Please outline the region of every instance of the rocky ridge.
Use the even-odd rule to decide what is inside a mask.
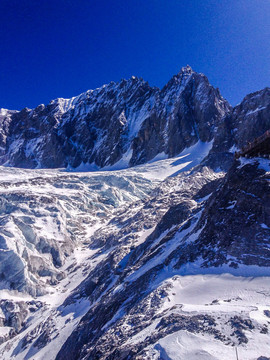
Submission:
[[[32,110],[26,108],[19,112],[9,113],[1,120],[5,127],[6,138],[2,143],[2,155],[0,159],[0,164],[19,167],[36,168],[82,167],[88,164],[99,168],[117,164],[121,167],[145,163],[163,152],[171,158],[198,141],[208,142],[212,140],[222,117],[232,109],[227,101],[223,99],[218,90],[213,88],[204,75],[194,72],[188,65],[171,79],[163,89],[153,88],[145,81],[136,77],[116,83],[111,83],[95,90],[91,90],[71,99],[54,99],[48,106],[40,105]]]

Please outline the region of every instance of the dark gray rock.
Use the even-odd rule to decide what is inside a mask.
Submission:
[[[219,167],[227,171],[233,162],[233,155],[235,151],[240,149],[256,138],[264,134],[270,127],[270,88],[266,88],[264,89],[247,95],[240,104],[233,108],[231,112],[226,115],[220,123],[215,136],[212,150],[211,150],[205,165],[211,165],[215,168]]]

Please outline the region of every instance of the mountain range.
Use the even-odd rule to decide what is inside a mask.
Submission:
[[[22,360],[80,360],[127,360],[234,359],[237,351],[241,360],[270,360],[269,326],[270,322],[270,159],[265,157],[235,159],[234,153],[270,128],[270,87],[248,95],[233,108],[209,82],[205,75],[193,71],[190,66],[186,66],[161,89],[151,86],[141,78],[135,77],[88,91],[71,99],[56,99],[45,105],[19,111],[1,109],[0,114],[0,339],[0,358]]]

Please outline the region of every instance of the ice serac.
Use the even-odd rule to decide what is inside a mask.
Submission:
[[[199,141],[207,142],[213,139],[215,131],[223,116],[231,110],[230,105],[223,99],[218,90],[212,87],[205,76],[197,73],[187,66],[171,79],[163,89],[154,88],[140,78],[135,77],[116,83],[112,82],[98,89],[89,91],[70,99],[57,99],[46,105],[40,105],[32,110],[26,108],[21,111],[10,115],[9,127],[5,131],[5,140],[2,145],[0,163],[6,165],[27,168],[45,168],[68,167],[75,168],[91,164],[100,168],[117,164],[120,168],[144,163],[152,159],[161,152],[170,157],[180,153],[183,149],[192,145]]]
[[[87,236],[87,229],[92,227],[101,219],[105,220],[123,202],[127,203],[139,198],[149,192],[153,186],[150,181],[142,177],[133,175],[121,176],[110,173],[102,175],[92,174],[79,176],[70,174],[35,172],[17,169],[15,173],[10,168],[2,169],[0,188],[0,284],[9,289],[22,291],[35,296],[48,292],[48,285],[55,285],[66,276],[63,266],[76,248],[81,242],[82,237]]]

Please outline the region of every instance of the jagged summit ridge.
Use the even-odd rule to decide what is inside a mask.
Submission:
[[[4,117],[5,126],[4,137],[0,144],[4,154],[0,158],[0,164],[4,165],[31,168],[76,167],[90,164],[99,168],[111,166],[125,167],[145,163],[161,153],[165,153],[169,157],[178,154],[185,148],[194,144],[199,140],[204,141],[212,141],[214,134],[214,129],[219,123],[224,115],[230,111],[230,106],[209,83],[206,77],[193,71],[190,67],[186,66],[165,85],[161,90],[150,86],[145,80],[133,76],[127,80],[123,79],[118,83],[112,82],[97,89],[88,91],[70,99],[59,98],[52,101],[47,105],[40,105],[34,109],[25,109],[8,117]]]
[[[181,72],[181,74],[190,75],[193,73],[194,73],[194,72],[190,65],[187,64],[186,66],[182,67],[180,73],[179,71],[179,75]]]
[[[90,95],[94,92],[97,92],[102,89],[109,87],[121,85],[132,86],[137,83],[143,84],[147,84],[149,83],[142,78],[137,76],[133,75],[131,77],[127,79],[123,78],[118,82],[111,81],[110,83],[102,85],[101,87],[95,89],[89,90],[71,98],[57,98],[53,100],[51,100],[50,104],[54,104],[56,103],[61,104],[63,108],[63,112],[64,112],[68,111],[71,107],[76,105],[79,101],[84,100]],[[194,72],[191,67],[188,65],[186,66],[181,68],[181,69],[178,74],[173,76],[174,78],[177,77],[188,77]],[[154,90],[159,88],[151,86]],[[0,109],[4,111],[9,111],[5,109]],[[167,83],[166,85],[163,87],[166,87]],[[40,105],[44,106],[44,104]]]

